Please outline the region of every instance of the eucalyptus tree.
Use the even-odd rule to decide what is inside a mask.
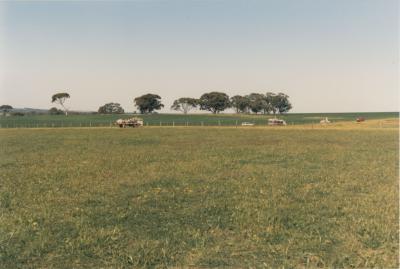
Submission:
[[[165,106],[161,103],[161,98],[159,95],[153,94],[146,94],[141,96],[134,99],[135,106],[139,109],[141,114],[151,113],[155,110],[160,110],[160,109]]]
[[[99,106],[98,113],[103,114],[123,114],[124,112],[124,110],[119,103],[108,103],[104,105],[100,107]]]
[[[278,93],[274,98],[274,106],[277,112],[281,113],[280,114],[288,112],[292,107],[292,105],[289,100],[289,96],[283,93]]]
[[[252,93],[246,96],[249,100],[249,107],[252,112],[256,114],[257,114],[265,109],[266,105],[265,95],[258,93]]]
[[[14,108],[13,107],[9,105],[1,105],[0,107],[0,111],[2,111],[3,115],[4,116],[10,111]]]
[[[250,101],[249,98],[245,96],[236,95],[230,98],[231,106],[235,109],[236,113],[247,113],[249,109],[250,105]]]
[[[171,109],[178,111],[180,111],[186,114],[191,110],[197,107],[199,103],[199,100],[194,98],[184,97],[182,98],[180,98],[174,101],[172,107],[171,105]]]
[[[214,114],[216,114],[230,107],[230,102],[229,97],[227,94],[220,92],[209,92],[211,93],[206,93],[201,96],[199,100],[200,109],[202,110],[206,110],[210,111]]]
[[[66,100],[70,98],[70,96],[69,94],[65,92],[60,92],[62,93],[57,93],[52,96],[52,103],[56,103],[60,105],[63,109],[66,116],[68,115],[68,110],[65,106],[64,104]]]

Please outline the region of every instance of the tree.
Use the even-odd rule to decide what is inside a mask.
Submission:
[[[277,97],[276,99],[276,94],[271,92],[267,92],[265,96],[266,104],[264,115],[266,111],[269,115],[272,111],[274,115],[275,113],[276,115],[276,103]]]
[[[199,100],[194,98],[187,98],[183,97],[185,98],[180,98],[174,101],[172,107],[171,105],[171,109],[178,111],[182,111],[185,115],[186,114],[192,109],[196,108],[199,102]]]
[[[55,107],[51,107],[53,108],[49,109],[48,113],[51,115],[60,115],[65,113],[61,110]]]
[[[283,93],[278,93],[274,98],[274,103],[273,103],[275,110],[279,112],[280,114],[288,112],[292,107],[291,103],[289,101],[289,96]]]
[[[244,113],[248,112],[250,104],[250,100],[245,96],[244,96],[237,95],[230,98],[231,106],[236,109],[236,113]]]
[[[206,110],[210,111],[215,114],[225,110],[225,109],[230,107],[230,104],[229,97],[227,94],[220,92],[209,92],[211,93],[206,93],[201,96],[199,100],[200,108],[202,110]]]
[[[66,100],[66,99],[70,98],[70,96],[69,94],[64,92],[65,93],[57,93],[52,96],[52,103],[57,103],[61,105],[64,110],[66,116],[68,115],[68,111],[64,104]]]
[[[265,111],[266,106],[266,102],[265,97],[263,94],[255,93],[252,93],[246,97],[249,99],[249,106],[252,112],[256,113],[257,114],[258,112]]]
[[[99,106],[98,113],[103,114],[122,114],[124,113],[124,109],[121,107],[119,103],[108,103],[104,105],[100,107]]]
[[[139,109],[141,114],[150,113],[154,111],[154,110],[158,110],[165,106],[161,103],[161,98],[159,95],[153,94],[146,94],[141,96],[134,99],[135,104],[138,109]]]
[[[13,107],[9,105],[1,105],[0,107],[0,111],[2,111],[3,115],[4,116],[10,111],[14,108]]]

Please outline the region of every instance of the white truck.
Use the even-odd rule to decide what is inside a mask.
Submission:
[[[130,127],[134,127],[132,128],[143,126],[143,119],[135,117],[134,118],[126,119],[119,119],[114,123],[117,125],[121,128]]]
[[[277,125],[282,125],[280,126],[284,125],[283,126],[287,125],[286,121],[281,119],[273,118],[268,120],[268,125],[274,126]]]

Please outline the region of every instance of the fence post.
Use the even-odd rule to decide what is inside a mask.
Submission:
[[[173,120],[172,124],[173,128],[175,126],[175,122]]]
[[[219,119],[218,124],[220,127],[221,125],[221,123]]]
[[[238,125],[238,121],[236,119],[236,128]]]
[[[90,127],[92,127],[92,124],[90,120],[89,128]]]
[[[187,120],[186,125],[187,127],[189,125]]]
[[[162,126],[162,122],[160,120],[160,126]]]

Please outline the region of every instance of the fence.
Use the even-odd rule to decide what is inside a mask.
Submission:
[[[0,123],[0,128],[61,128],[86,127],[84,128],[93,127],[118,127],[113,121],[107,122],[94,122],[90,121],[84,122],[67,122],[63,121],[43,122],[8,122]],[[229,120],[223,121],[220,120],[216,121],[202,121],[198,122],[182,121],[152,121],[144,122],[144,126],[159,126],[163,127],[196,126],[241,126],[243,122]],[[263,122],[250,122],[257,126],[264,126],[269,125],[267,121]],[[294,123],[288,123],[288,125],[294,125]]]

